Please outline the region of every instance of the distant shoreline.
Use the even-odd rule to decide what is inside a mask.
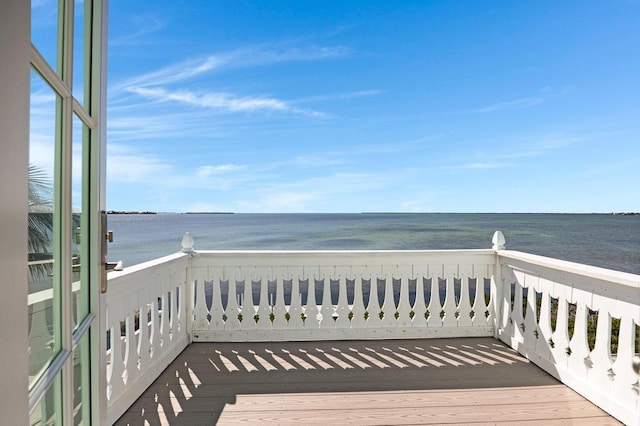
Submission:
[[[234,214],[234,212],[185,212],[182,214],[214,214],[219,215]]]
[[[149,215],[153,215],[157,214],[157,212],[145,211],[120,211],[110,210],[105,213],[112,215],[144,215],[142,214]]]
[[[432,214],[440,214],[444,215],[459,214],[526,214],[562,214],[595,215],[631,216],[640,216],[640,212],[603,212],[581,213],[531,213],[515,212],[507,213],[485,212],[468,213],[450,212],[377,212],[374,211],[370,212],[361,212],[358,214],[369,215],[409,215]],[[105,213],[112,215],[156,215],[161,213],[150,211],[122,211],[110,210]],[[173,213],[175,214],[198,215],[232,215],[236,214],[235,212],[215,211],[205,211],[203,212],[191,212]],[[286,213],[265,213],[268,214],[288,214]],[[317,213],[320,214],[333,214],[331,213]],[[288,213],[292,215],[297,213]]]

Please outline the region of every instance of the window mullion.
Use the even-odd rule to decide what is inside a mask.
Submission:
[[[62,81],[69,94],[62,99],[62,118],[61,171],[61,236],[60,240],[61,262],[61,291],[62,313],[61,317],[63,350],[73,352],[73,308],[74,310],[72,287],[73,278],[72,271],[72,238],[73,232],[72,201],[73,137],[73,98],[72,94],[73,80],[74,0],[61,0],[60,17],[62,21],[60,27],[60,61]],[[62,368],[62,400],[64,404],[61,414],[62,424],[73,424],[73,364],[71,356]]]

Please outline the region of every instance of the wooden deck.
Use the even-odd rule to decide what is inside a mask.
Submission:
[[[116,424],[128,425],[294,424],[506,424],[510,423],[547,424],[620,424],[611,417],[492,337],[457,339],[251,343],[195,343],[190,345],[130,408]]]

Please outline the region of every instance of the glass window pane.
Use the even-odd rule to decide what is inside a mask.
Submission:
[[[53,180],[56,134],[56,105],[58,97],[36,72],[32,70],[31,81],[30,114],[29,195],[28,239],[29,333],[29,374],[31,383],[56,352],[59,346],[59,327],[56,309],[59,305],[59,291],[54,284],[53,268],[54,260],[54,207]]]
[[[57,51],[57,47],[59,20],[59,9],[58,0],[31,0],[31,39],[33,44],[40,53],[53,69],[58,71]]]
[[[61,374],[58,374],[56,378],[36,407],[34,409],[30,415],[29,424],[32,425],[46,425],[46,426],[59,424],[61,419],[58,418],[60,411],[59,407],[61,406]]]
[[[73,356],[72,360],[73,364],[73,410],[74,426],[90,425],[90,396],[89,391],[90,387],[89,378],[89,336],[85,335],[73,352]]]
[[[72,141],[72,235],[70,235],[72,251],[72,261],[73,324],[75,328],[88,313],[88,292],[85,285],[87,281],[82,265],[86,263],[87,254],[83,244],[83,231],[86,227],[82,212],[83,202],[83,146],[87,146],[82,142],[88,138],[88,129],[75,114],[73,115]]]
[[[73,65],[73,97],[83,106],[85,99],[85,67],[86,69],[85,58],[86,44],[89,40],[85,40],[85,7],[83,1],[76,0],[74,8],[74,20]]]

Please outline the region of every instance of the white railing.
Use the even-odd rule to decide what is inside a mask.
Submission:
[[[498,330],[498,337],[543,369],[626,424],[640,424],[640,376],[632,369],[633,359],[640,349],[640,276],[507,250],[497,252],[504,291]]]
[[[107,334],[107,349],[105,353],[107,412],[108,423],[113,424],[190,342],[187,332],[187,319],[184,311],[186,296],[186,278],[189,256],[184,254],[176,254],[134,266],[122,272],[110,272],[108,278],[108,290],[105,296],[105,318],[99,319],[105,321]]]
[[[496,232],[493,250],[409,251],[193,251],[191,238],[183,240],[183,252],[110,274],[106,302],[106,328],[110,336],[104,364],[107,371],[108,419],[113,423],[191,341],[263,341],[495,336],[626,424],[640,424],[639,377],[631,367],[640,342],[640,277],[503,249],[504,237]],[[594,344],[589,344],[589,322],[598,316]],[[611,353],[612,331],[619,327],[616,354]]]
[[[346,251],[248,252],[200,251],[192,258],[190,272],[195,291],[192,332],[194,341],[249,341],[336,340],[340,339],[484,336],[493,336],[494,308],[488,297],[496,288],[490,284],[496,254],[490,250],[465,251]]]

